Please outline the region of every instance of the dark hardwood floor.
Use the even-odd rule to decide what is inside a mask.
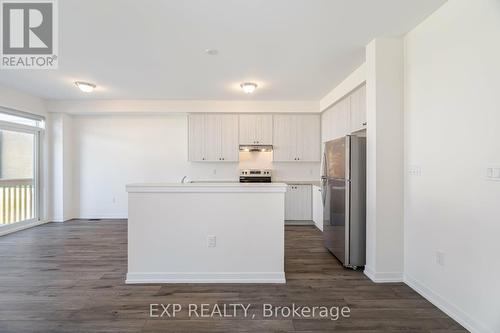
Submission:
[[[128,285],[124,283],[127,261],[126,241],[127,231],[126,222],[122,220],[108,220],[98,222],[72,221],[61,224],[52,223],[0,237],[0,332],[240,332],[284,332],[288,331],[315,332],[465,332],[463,328],[404,284],[374,284],[360,272],[345,270],[322,246],[321,233],[311,226],[286,226],[286,285],[252,284],[220,284]],[[224,318],[204,319],[188,317],[187,310],[179,312],[175,318],[149,318],[149,303],[210,304],[251,303],[250,312],[257,316],[244,318],[239,311],[237,318]],[[271,319],[263,318],[261,308],[262,303],[270,303],[274,305],[347,306],[351,308],[350,317],[336,320],[323,319],[285,318]]]

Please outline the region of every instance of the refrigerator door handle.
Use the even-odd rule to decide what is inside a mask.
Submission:
[[[322,199],[323,207],[325,207],[326,202],[326,198],[328,182],[328,174],[327,161],[327,157],[326,152],[324,152],[323,157],[323,163],[322,167],[323,173],[321,177],[321,185]]]
[[[351,181],[350,179],[346,179],[345,184],[345,201],[346,205],[345,210],[345,260],[344,264],[345,266],[349,266],[351,265],[350,254],[350,240],[351,242],[350,231],[351,226],[350,223],[350,196],[351,188],[350,190]]]
[[[351,159],[351,135],[347,135],[346,137],[346,141],[345,145],[346,149],[345,156],[345,178],[349,180],[351,179],[350,161]]]

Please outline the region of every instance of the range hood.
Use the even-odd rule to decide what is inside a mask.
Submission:
[[[240,152],[272,152],[273,150],[273,146],[271,145],[240,145],[239,148]]]

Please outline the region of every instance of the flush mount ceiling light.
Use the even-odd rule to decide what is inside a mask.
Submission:
[[[250,82],[243,82],[245,83],[241,83],[240,86],[245,93],[250,94],[254,92],[257,87],[257,84]]]
[[[218,50],[216,49],[211,49],[209,48],[205,50],[205,53],[209,55],[216,55],[218,54]]]
[[[80,81],[76,81],[75,84],[81,91],[88,93],[92,92],[96,87],[96,85],[91,83]]]

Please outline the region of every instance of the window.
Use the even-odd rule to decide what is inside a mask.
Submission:
[[[15,114],[10,110],[0,109],[0,233],[6,226],[33,223],[38,222],[40,215],[40,183],[39,178],[40,160],[40,140],[44,127],[44,118],[22,113]]]
[[[44,129],[45,127],[45,122],[43,118],[42,117],[34,116],[20,116],[15,114],[14,115],[12,111],[8,113],[0,108],[0,121],[8,122],[10,123],[30,126],[31,127],[35,127]]]

